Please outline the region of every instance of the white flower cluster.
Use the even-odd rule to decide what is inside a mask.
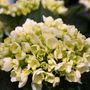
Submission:
[[[67,9],[64,5],[64,0],[41,0],[42,2],[43,7],[51,11],[52,12],[56,13],[57,14],[62,14],[66,12],[67,10]]]
[[[78,82],[80,83],[81,74],[90,70],[90,38],[87,38],[87,39],[79,32],[77,30],[75,27],[76,26],[68,25],[64,24],[62,20],[60,18],[55,20],[51,17],[43,17],[44,22],[42,22],[38,23],[32,20],[28,19],[26,21],[22,26],[23,27],[20,26],[16,27],[15,31],[12,31],[9,37],[5,39],[3,43],[0,44],[0,69],[7,72],[11,72],[10,78],[11,76],[11,81],[14,82],[18,81],[19,83],[18,87],[20,88],[24,86],[26,84],[29,75],[32,75],[32,84],[31,82],[32,88],[34,90],[41,90],[42,88],[42,82],[45,81],[51,83],[53,86],[54,87],[59,84],[60,80],[61,77],[64,76],[66,77],[64,78],[70,82]]]
[[[58,1],[60,0],[11,0],[13,1],[17,1],[12,3],[11,2],[10,0],[0,0],[0,13],[3,14],[1,13],[14,16],[17,15],[27,15],[25,14],[29,13],[34,10],[39,9],[40,1],[42,5],[45,9],[51,10],[49,11],[59,14],[65,13],[67,10],[67,9],[64,5],[64,1],[62,0]]]
[[[90,7],[90,0],[80,0],[79,2],[84,5],[85,5],[85,7],[89,9]]]
[[[14,16],[17,15],[27,15],[25,14],[32,12],[30,11],[36,10],[39,6],[40,3],[39,2],[40,0],[12,0],[12,1],[13,1],[13,2],[12,3],[11,0],[6,0],[0,0],[0,13],[3,14],[1,13]],[[17,1],[15,3],[14,1]]]

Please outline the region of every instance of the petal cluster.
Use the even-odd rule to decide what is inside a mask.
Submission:
[[[44,8],[50,10],[52,12],[56,13],[57,14],[61,14],[66,12],[67,10],[67,9],[64,5],[64,1],[62,0],[58,1],[60,0],[0,0],[0,14],[5,14],[14,16],[19,15],[26,15],[32,11],[35,10],[39,9],[40,5],[40,2]]]
[[[52,12],[57,13],[55,14],[59,13],[57,14],[62,14],[66,12],[67,10],[67,9],[64,5],[64,0],[41,0],[43,7],[51,11]]]
[[[41,0],[0,0],[0,13],[3,14],[1,13],[14,16],[19,15],[26,15],[26,14],[31,12],[31,11],[35,10],[39,7],[40,1]]]
[[[53,88],[54,87],[59,84],[60,80],[60,79],[63,75],[67,81],[72,82],[76,82],[80,83],[81,74],[85,72],[89,72],[90,64],[90,38],[87,38],[83,35],[72,25],[67,25],[63,23],[62,19],[59,18],[54,20],[52,17],[43,17],[43,22],[38,23],[32,20],[28,19],[27,19],[25,23],[21,26],[16,27],[14,31],[12,31],[9,37],[5,39],[3,43],[0,44],[0,69],[7,72],[10,71],[11,73],[11,81],[14,82],[18,81],[19,82],[18,86],[19,88],[23,87],[26,83],[30,74],[32,77],[32,84],[31,82],[32,88],[34,90],[41,90],[42,88],[42,82],[44,81],[52,84]]]

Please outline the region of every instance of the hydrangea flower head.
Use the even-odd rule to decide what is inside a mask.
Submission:
[[[4,40],[4,42],[0,44],[0,69],[8,72],[9,70],[11,73],[11,81],[14,82],[18,81],[19,83],[18,87],[20,88],[23,87],[26,83],[29,77],[27,76],[32,75],[32,84],[31,82],[32,88],[34,90],[41,90],[43,85],[42,84],[43,81],[53,84],[51,85],[54,87],[59,84],[60,80],[61,77],[62,79],[62,76],[65,76],[65,79],[70,82],[76,82],[80,83],[81,74],[82,74],[85,72],[89,72],[90,64],[90,38],[87,38],[83,35],[72,25],[67,25],[59,18],[54,20],[52,17],[43,17],[43,22],[40,22],[38,23],[32,20],[28,19],[27,19],[25,23],[21,26],[16,27],[14,31],[12,31],[9,37]]]
[[[14,16],[19,15],[17,16],[22,15],[28,15],[26,14],[33,12],[31,11],[39,9],[39,7],[42,3],[42,6],[46,9],[47,9],[52,12],[58,14],[62,14],[66,12],[67,10],[67,9],[64,5],[64,1],[62,0],[58,1],[60,0],[0,0],[0,14],[4,14]]]
[[[13,16],[20,15],[25,15],[29,13],[34,10],[35,10],[39,7],[40,1],[41,0],[0,0],[0,14],[4,14]]]
[[[41,0],[43,7],[51,11],[52,12],[59,14],[63,14],[64,13],[68,10],[67,9],[64,5],[64,0]]]

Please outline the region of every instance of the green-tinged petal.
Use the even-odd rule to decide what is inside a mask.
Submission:
[[[16,59],[21,60],[25,59],[26,55],[26,53],[22,51],[16,54],[15,55]]]
[[[3,44],[2,42],[0,45],[0,58],[5,57],[10,55],[10,51],[9,47],[5,46],[4,42]]]
[[[25,86],[25,83],[26,85],[28,78],[29,73],[30,75],[30,71],[27,69],[23,69],[20,76],[21,76],[21,81],[20,79],[18,87],[20,88],[24,86]]]
[[[46,77],[45,76],[45,81],[49,82],[50,83],[54,83],[55,76],[51,73],[45,73]]]
[[[39,61],[37,60],[35,56],[31,55],[29,55],[27,56],[25,61],[26,61],[27,64],[28,62],[28,67],[29,65],[32,70],[36,70],[36,67],[37,69],[40,65]]]
[[[27,42],[22,42],[21,45],[22,50],[26,53],[30,53],[30,44]]]
[[[33,72],[32,81],[32,83],[38,84],[38,85],[42,84],[42,82],[44,79],[44,71],[41,69],[37,69],[37,70]]]
[[[12,59],[10,57],[6,57],[8,58],[5,58],[2,60],[3,62],[1,69],[4,71],[8,72],[13,68],[12,65]]]
[[[59,77],[55,77],[54,81],[53,86],[54,87],[60,83],[60,78]]]
[[[46,40],[46,44],[48,48],[53,49],[55,49],[58,45],[58,40],[55,38],[50,38]]]
[[[80,83],[81,74],[80,73],[77,69],[76,71],[72,71],[72,72],[67,74],[66,76],[66,80],[68,80],[70,82],[79,82]]]
[[[40,49],[39,45],[32,45],[31,48],[32,55],[33,53],[34,55],[37,54],[38,50]]]
[[[21,48],[19,44],[15,42],[13,42],[10,47],[11,52],[14,54],[19,53],[21,50]]]
[[[34,83],[30,84],[32,85],[32,90],[42,90],[42,84],[39,84]]]

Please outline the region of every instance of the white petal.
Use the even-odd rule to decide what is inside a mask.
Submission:
[[[37,84],[33,83],[31,84],[32,86],[32,90],[42,90],[42,84]]]

